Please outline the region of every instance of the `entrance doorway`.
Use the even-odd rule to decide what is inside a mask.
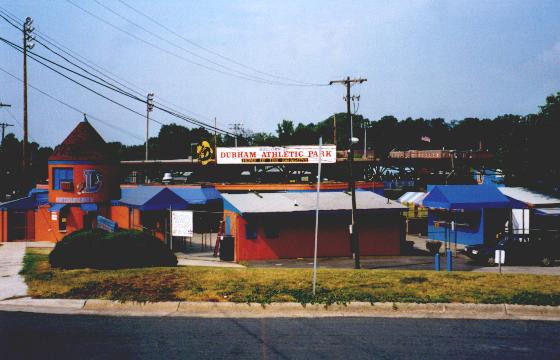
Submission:
[[[95,213],[91,213],[89,212],[83,215],[83,229],[88,230],[89,230],[93,229],[95,225],[95,221],[96,217]]]

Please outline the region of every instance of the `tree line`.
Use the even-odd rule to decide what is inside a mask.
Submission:
[[[356,149],[363,149],[365,136],[367,150],[374,150],[377,158],[386,158],[391,150],[429,149],[482,150],[496,154],[497,164],[504,174],[506,184],[510,186],[525,186],[537,188],[547,192],[560,192],[560,162],[556,157],[558,153],[558,138],[560,134],[560,92],[547,97],[537,113],[525,115],[505,114],[492,119],[467,118],[460,120],[446,121],[442,118],[408,118],[399,120],[393,116],[384,116],[376,120],[371,120],[359,114],[353,115],[353,135],[359,139]],[[278,124],[274,133],[244,131],[238,135],[237,142],[239,146],[292,145],[302,145],[317,144],[320,135],[325,143],[336,143],[338,149],[347,149],[349,142],[349,120],[346,113],[337,113],[321,121],[305,124],[284,119]],[[170,159],[187,158],[194,155],[197,144],[204,140],[219,146],[233,146],[235,139],[231,136],[216,135],[202,128],[188,128],[176,124],[162,125],[157,137],[149,138],[150,159]],[[21,185],[21,142],[11,132],[5,138],[0,149],[0,195],[13,192]],[[47,176],[47,160],[53,150],[33,142],[30,146],[31,166],[27,179],[29,184],[44,182]],[[121,160],[143,160],[145,144],[127,145],[113,141],[110,145],[120,156]]]

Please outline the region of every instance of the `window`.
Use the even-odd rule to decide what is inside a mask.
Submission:
[[[247,223],[245,226],[246,239],[256,239],[257,237],[257,227],[255,224],[251,223]]]
[[[73,182],[73,168],[54,168],[53,171],[53,190],[59,190],[63,189],[64,190],[61,185],[61,183],[66,184],[70,183],[71,185]]]

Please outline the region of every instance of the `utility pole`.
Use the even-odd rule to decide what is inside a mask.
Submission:
[[[147,98],[146,105],[147,103],[146,120],[146,134],[145,155],[146,162],[149,158],[149,115],[153,110],[154,104],[153,99],[154,101],[154,93],[149,93],[147,94]]]
[[[364,132],[363,147],[363,153],[362,158],[365,159],[368,157],[366,155],[367,151],[367,130],[369,127],[369,120],[368,122],[365,118],[363,121]]]
[[[0,146],[4,144],[3,143],[5,135],[5,128],[10,126],[14,126],[12,124],[4,123],[0,123],[0,127],[2,128],[2,140],[0,144]],[[4,104],[0,102],[0,108],[5,107],[10,107],[12,106],[8,104]]]
[[[27,95],[27,51],[34,47],[32,32],[35,30],[32,26],[33,21],[31,17],[27,17],[23,26],[23,99],[23,129],[24,133],[23,136],[22,159],[22,172],[24,180],[27,172],[28,162],[28,118]]]
[[[334,114],[333,117],[333,142],[335,146],[337,145],[336,128],[336,114]]]
[[[242,134],[244,130],[243,129],[243,124],[239,123],[232,123],[234,124],[229,124],[229,127],[235,135],[234,142],[234,146],[237,147],[237,141],[238,136]]]
[[[5,128],[10,126],[14,126],[12,124],[4,123],[0,123],[0,127],[2,128],[2,143],[1,141],[0,146],[3,145],[4,140],[5,136]]]
[[[214,117],[214,152],[216,155],[217,147],[217,119],[218,118]]]
[[[350,89],[352,83],[362,83],[368,80],[360,78],[356,79],[351,79],[348,76],[345,80],[340,80],[330,81],[329,85],[338,84],[342,84],[346,86],[346,91],[347,93],[345,98],[347,105],[347,117],[350,127],[349,135],[350,134],[348,155],[349,169],[349,185],[351,193],[352,201],[350,236],[350,240],[351,248],[354,254],[355,265],[355,269],[360,269],[360,257],[359,238],[356,226],[356,202],[355,185],[353,173],[353,162],[354,152],[353,145],[358,142],[358,139],[353,137],[353,127],[350,103],[351,100]]]

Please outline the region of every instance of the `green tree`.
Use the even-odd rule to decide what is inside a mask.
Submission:
[[[295,132],[293,122],[289,120],[284,119],[281,123],[277,125],[277,130],[276,130],[280,144],[285,145],[293,144],[292,143],[292,138]]]

